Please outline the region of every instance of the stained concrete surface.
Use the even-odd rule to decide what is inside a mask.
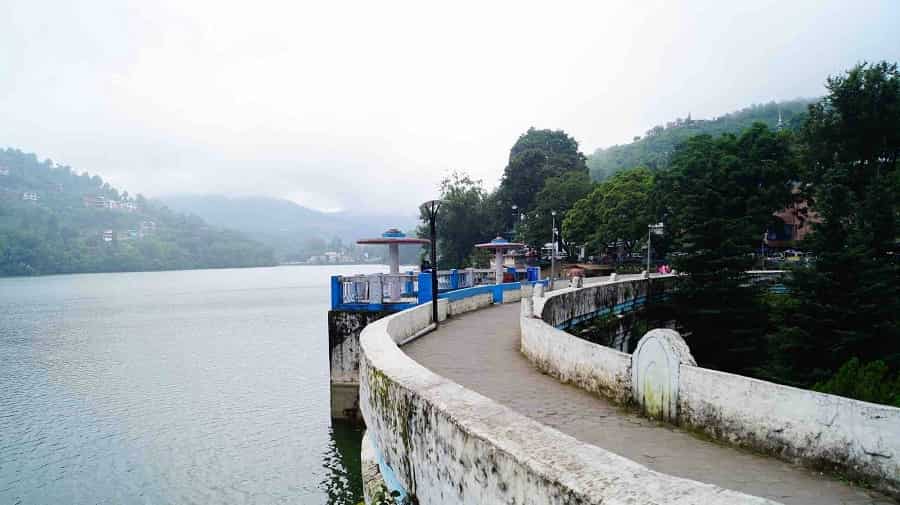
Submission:
[[[403,347],[406,353],[430,370],[515,410],[522,414],[574,437],[643,464],[651,469],[775,500],[788,505],[800,504],[831,505],[894,504],[899,503],[881,494],[848,484],[833,477],[775,459],[708,441],[671,426],[646,419],[576,387],[564,384],[538,371],[519,351],[519,304],[507,304],[484,309],[447,320],[435,331]]]

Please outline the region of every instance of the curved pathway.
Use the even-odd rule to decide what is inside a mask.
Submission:
[[[553,427],[584,442],[595,445],[667,474],[684,477],[775,500],[787,505],[800,504],[820,505],[841,504],[896,504],[891,499],[798,466],[698,438],[678,428],[646,419],[576,387],[564,384],[540,372],[520,353],[519,303],[491,307],[449,319],[437,330],[403,347],[408,355],[431,370],[540,422]]]

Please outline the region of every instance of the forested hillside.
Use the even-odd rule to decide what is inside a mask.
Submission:
[[[641,166],[653,169],[666,167],[676,146],[694,135],[707,134],[717,137],[724,133],[738,134],[751,126],[754,122],[761,122],[773,129],[778,128],[779,112],[785,129],[796,129],[802,124],[802,120],[812,99],[798,99],[783,102],[754,105],[719,117],[711,120],[677,119],[664,125],[658,125],[647,131],[643,137],[636,137],[632,143],[596,150],[588,157],[587,162],[593,180],[602,180],[621,170]]]
[[[69,167],[56,164],[49,160],[40,161],[36,155],[15,149],[0,150],[0,275],[30,275],[64,273],[260,266],[274,264],[272,251],[236,232],[211,227],[199,218],[173,212],[161,204],[114,188],[96,175],[78,174]]]

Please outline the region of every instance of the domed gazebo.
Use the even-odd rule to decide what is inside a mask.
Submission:
[[[395,228],[391,228],[384,232],[381,237],[361,239],[356,244],[367,245],[384,244],[388,245],[389,257],[389,273],[394,274],[399,274],[399,246],[403,244],[412,245],[423,245],[431,242],[425,239],[409,237],[399,230]],[[401,282],[390,282],[390,295],[391,301],[399,301],[401,293]]]
[[[499,284],[503,282],[503,262],[504,252],[511,249],[516,249],[523,248],[526,244],[510,242],[506,239],[499,236],[489,242],[474,245],[476,248],[487,249],[494,249],[495,253],[495,262],[496,278],[495,283]]]

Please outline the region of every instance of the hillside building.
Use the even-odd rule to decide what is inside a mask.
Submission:
[[[30,191],[28,192],[24,192],[22,195],[22,200],[25,201],[38,201],[39,197],[39,196],[36,192]]]

